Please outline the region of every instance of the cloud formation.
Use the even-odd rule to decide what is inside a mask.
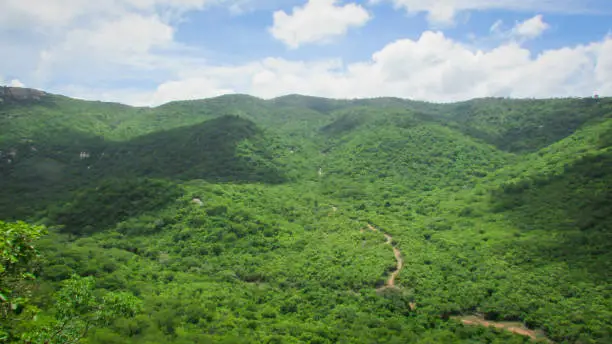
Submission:
[[[324,42],[328,42],[332,39],[345,34],[350,28],[362,26],[371,19],[370,14],[361,6],[354,3],[339,5],[337,0],[308,0],[308,2],[301,7],[294,7],[291,14],[281,11],[275,11],[273,15],[274,25],[268,29],[274,38],[281,41],[289,47],[294,49],[306,43]]]
[[[422,12],[427,13],[428,20],[433,24],[438,25],[449,25],[453,23],[457,14],[464,11],[500,9],[518,11],[541,11],[564,12],[572,12],[581,11],[586,5],[586,1],[574,0],[429,0],[425,1],[421,0],[370,0],[371,3],[391,2],[397,8],[401,8],[410,14],[416,14]]]
[[[4,85],[12,87],[25,87],[25,86],[20,80],[16,79],[4,80],[0,75],[0,86]]]
[[[612,38],[608,37],[598,42],[553,50],[547,50],[535,56],[515,42],[509,42],[489,50],[475,50],[449,38],[440,32],[425,31],[418,40],[402,39],[388,44],[365,61],[347,64],[337,59],[317,61],[293,61],[280,58],[268,58],[236,66],[219,66],[209,65],[192,68],[181,77],[162,83],[154,90],[150,92],[111,94],[109,98],[139,105],[155,105],[172,100],[205,98],[227,93],[246,93],[265,98],[269,98],[294,93],[339,98],[351,98],[389,96],[443,102],[490,96],[537,97],[591,96],[595,91],[612,95],[612,64],[608,58],[612,52]]]
[[[522,22],[518,22],[512,31],[514,35],[523,38],[527,39],[531,39],[535,38],[539,36],[550,27],[543,19],[543,15],[537,15],[533,17]]]
[[[426,30],[418,38],[394,40],[383,45],[368,57],[348,62],[340,58],[283,57],[277,54],[233,64],[204,59],[199,48],[177,42],[177,27],[182,12],[221,4],[230,7],[249,0],[118,0],[106,2],[93,2],[77,0],[5,0],[0,6],[0,19],[8,18],[28,27],[24,29],[18,26],[9,31],[1,27],[7,22],[0,21],[0,59],[1,84],[27,85],[49,91],[87,99],[118,101],[135,105],[157,105],[174,100],[203,98],[229,93],[245,93],[267,98],[293,93],[340,98],[389,96],[434,101],[453,101],[487,96],[540,97],[589,96],[594,92],[612,96],[612,37],[603,37],[597,41],[545,50],[535,55],[522,44],[545,33],[549,25],[540,14],[503,30],[501,20],[490,28],[498,44],[486,49],[478,49],[440,31]],[[312,0],[288,14],[277,10],[271,32],[290,47],[325,41],[345,34],[350,28],[362,25],[372,16],[361,7],[350,3],[341,4],[332,0]],[[436,11],[451,5],[453,14],[462,9],[492,6],[489,1],[446,0],[419,2],[396,0],[410,6],[411,10]],[[532,2],[519,0],[525,7]]]
[[[123,16],[127,13],[139,13],[144,14],[163,13],[168,16],[185,11],[202,9],[206,6],[216,4],[225,0],[124,0],[102,1],[66,0],[4,0],[0,6],[0,27],[7,27],[12,28],[25,27],[30,28],[35,27],[50,28],[55,30],[72,27],[76,24],[81,26],[86,24],[88,20],[94,19],[98,21],[110,18]]]

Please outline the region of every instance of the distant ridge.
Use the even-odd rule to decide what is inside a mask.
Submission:
[[[245,93],[231,93],[215,96],[190,99],[177,99],[153,106],[136,106],[111,100],[105,101],[94,99],[86,99],[54,93],[32,88],[5,86],[0,86],[0,102],[10,100],[22,101],[27,100],[40,100],[46,96],[58,96],[76,100],[117,104],[125,105],[136,108],[156,108],[178,103],[192,103],[212,101],[260,101],[278,106],[301,107],[311,108],[316,111],[331,111],[350,106],[385,104],[383,107],[402,105],[408,103],[426,105],[452,106],[476,101],[509,100],[537,101],[542,100],[581,99],[605,100],[611,98],[597,95],[585,97],[569,97],[529,98],[519,98],[496,96],[487,96],[454,101],[440,102],[390,96],[383,96],[352,98],[337,98],[291,93],[267,99]]]

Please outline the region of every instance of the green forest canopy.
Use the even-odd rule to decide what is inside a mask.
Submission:
[[[611,261],[612,191],[612,100],[583,98],[538,100],[489,98],[451,104],[435,104],[391,98],[339,100],[294,95],[268,100],[242,95],[171,103],[155,108],[134,108],[117,104],[83,101],[47,94],[36,99],[4,99],[0,106],[0,216],[5,239],[18,227],[39,254],[3,261],[2,310],[13,317],[1,324],[7,341],[52,339],[58,342],[86,339],[88,343],[369,343],[524,342],[536,340],[566,343],[612,343]],[[529,336],[462,323],[469,315],[522,328]],[[382,288],[398,265],[392,248],[400,251],[403,264],[392,287]],[[25,295],[13,294],[23,306],[11,308],[7,295],[18,284]],[[84,304],[70,304],[68,295],[83,294]]]

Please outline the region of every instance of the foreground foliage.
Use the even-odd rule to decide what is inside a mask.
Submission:
[[[119,318],[126,317],[132,317],[139,311],[140,301],[128,293],[107,293],[101,297],[96,296],[94,290],[95,282],[93,277],[82,278],[78,276],[73,276],[64,282],[61,288],[54,297],[54,304],[51,315],[41,320],[36,320],[34,325],[29,331],[22,335],[22,339],[27,343],[47,343],[51,344],[74,343],[86,337],[90,330],[108,325]]]
[[[33,265],[38,253],[32,243],[45,234],[46,229],[41,226],[32,226],[22,222],[9,223],[0,221],[0,327],[0,340],[8,340],[10,336],[9,329],[18,321],[32,311],[28,301],[30,294],[30,285],[29,281],[35,278]]]

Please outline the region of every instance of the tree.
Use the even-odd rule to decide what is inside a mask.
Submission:
[[[25,343],[34,343],[57,344],[76,343],[87,336],[90,329],[108,325],[116,318],[125,317],[133,317],[141,308],[141,303],[139,299],[129,293],[121,292],[115,293],[109,292],[99,298],[94,291],[95,281],[93,277],[80,277],[74,274],[70,279],[66,280],[63,286],[55,295],[55,307],[53,311],[53,317],[42,324],[37,328],[23,336]]]
[[[28,297],[30,290],[30,285],[29,281],[34,279],[32,262],[37,258],[38,254],[33,245],[34,241],[47,233],[45,227],[32,225],[20,221],[12,223],[0,221],[0,336],[0,341],[11,339],[10,330],[19,316],[27,314],[31,307],[28,304]]]

